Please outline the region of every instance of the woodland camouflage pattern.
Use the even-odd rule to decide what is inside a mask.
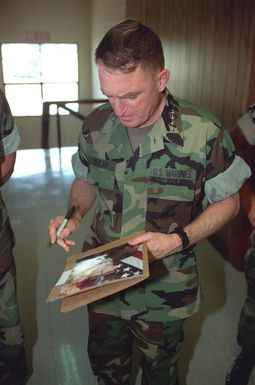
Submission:
[[[26,375],[26,370],[25,351],[23,346],[24,338],[23,330],[20,321],[16,295],[16,277],[14,261],[2,278],[1,276],[0,285],[0,299],[1,303],[0,320],[0,385],[21,385]]]
[[[16,278],[15,263],[12,252],[14,244],[14,236],[3,200],[0,192],[0,385],[21,385],[26,374],[25,352],[23,347],[24,337],[23,330],[20,322],[19,313],[17,302],[16,289]],[[3,139],[13,132],[15,125],[7,102],[1,91],[0,94],[0,161],[3,162],[5,158]]]
[[[151,321],[147,322],[136,320],[124,321],[111,315],[101,314],[95,316],[93,312],[89,312],[89,330],[88,353],[92,369],[98,380],[98,385],[129,385],[130,381],[132,364],[132,338],[134,337],[137,349],[141,352],[141,364],[143,369],[143,374],[142,385],[174,385],[178,384],[177,363],[180,347],[183,340],[182,320],[166,322]]]
[[[84,242],[84,249],[97,246],[139,230],[154,231],[169,233],[177,226],[185,226],[196,218],[201,213],[204,196],[204,182],[227,169],[234,159],[234,147],[229,135],[213,115],[197,106],[182,100],[176,99],[166,90],[167,101],[162,115],[144,138],[138,149],[133,153],[126,130],[113,112],[110,104],[103,105],[86,117],[79,144],[79,150],[73,157],[73,167],[77,177],[87,181],[96,187],[98,194],[97,209],[92,227],[93,233],[92,240]],[[120,316],[125,319],[153,321],[172,321],[188,317],[198,310],[200,299],[195,253],[192,247],[165,258],[150,265],[150,278],[130,289],[90,305],[90,309],[97,312]]]
[[[9,135],[14,129],[14,123],[9,106],[3,94],[0,89],[0,162],[2,163],[5,158],[5,154],[3,144],[3,139]],[[0,247],[1,245],[0,251],[0,255],[3,250],[3,246],[5,242],[9,242],[9,233],[6,239],[4,239],[4,232],[3,228],[8,219],[8,218],[5,206],[1,196],[1,191],[0,194]],[[1,178],[1,170],[0,172],[0,180]]]

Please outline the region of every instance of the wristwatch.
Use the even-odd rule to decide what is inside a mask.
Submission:
[[[184,230],[183,228],[178,226],[178,227],[175,228],[170,234],[174,233],[178,234],[182,242],[183,249],[189,246],[190,242],[190,241],[187,234]]]

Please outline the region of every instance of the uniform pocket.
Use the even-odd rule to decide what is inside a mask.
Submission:
[[[97,223],[96,227],[99,228],[109,227],[116,232],[120,232],[121,215],[123,202],[122,194],[119,190],[117,185],[116,176],[115,178],[117,162],[90,157],[88,158],[89,164],[88,181],[93,184],[97,187],[98,195],[97,206],[98,210],[96,218]]]
[[[87,156],[86,159],[89,165],[88,176],[88,181],[95,185],[97,187],[104,189],[112,190],[114,188],[115,172],[116,166],[116,162],[92,157],[93,156]]]
[[[154,169],[156,168],[150,170],[150,174],[147,192],[147,231],[158,231],[168,233],[178,224],[180,226],[184,226],[190,223],[195,192],[195,171],[190,169],[174,170],[176,169]]]

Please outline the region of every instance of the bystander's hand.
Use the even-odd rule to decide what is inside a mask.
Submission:
[[[250,222],[252,227],[255,228],[255,196],[253,193],[251,201],[251,206],[249,211],[247,215],[248,218]]]

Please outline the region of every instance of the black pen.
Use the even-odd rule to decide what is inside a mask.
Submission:
[[[72,216],[75,210],[75,206],[72,206],[68,212],[67,213],[63,221],[58,229],[56,234],[57,236],[57,238],[59,238],[62,231],[66,225],[68,221]]]
[[[68,211],[63,221],[59,227],[56,234],[57,238],[59,238],[61,233],[65,227],[68,221],[72,216],[74,213],[76,208],[74,207],[76,206],[72,206]],[[53,245],[53,244],[49,242],[48,247],[49,245],[49,247]]]

